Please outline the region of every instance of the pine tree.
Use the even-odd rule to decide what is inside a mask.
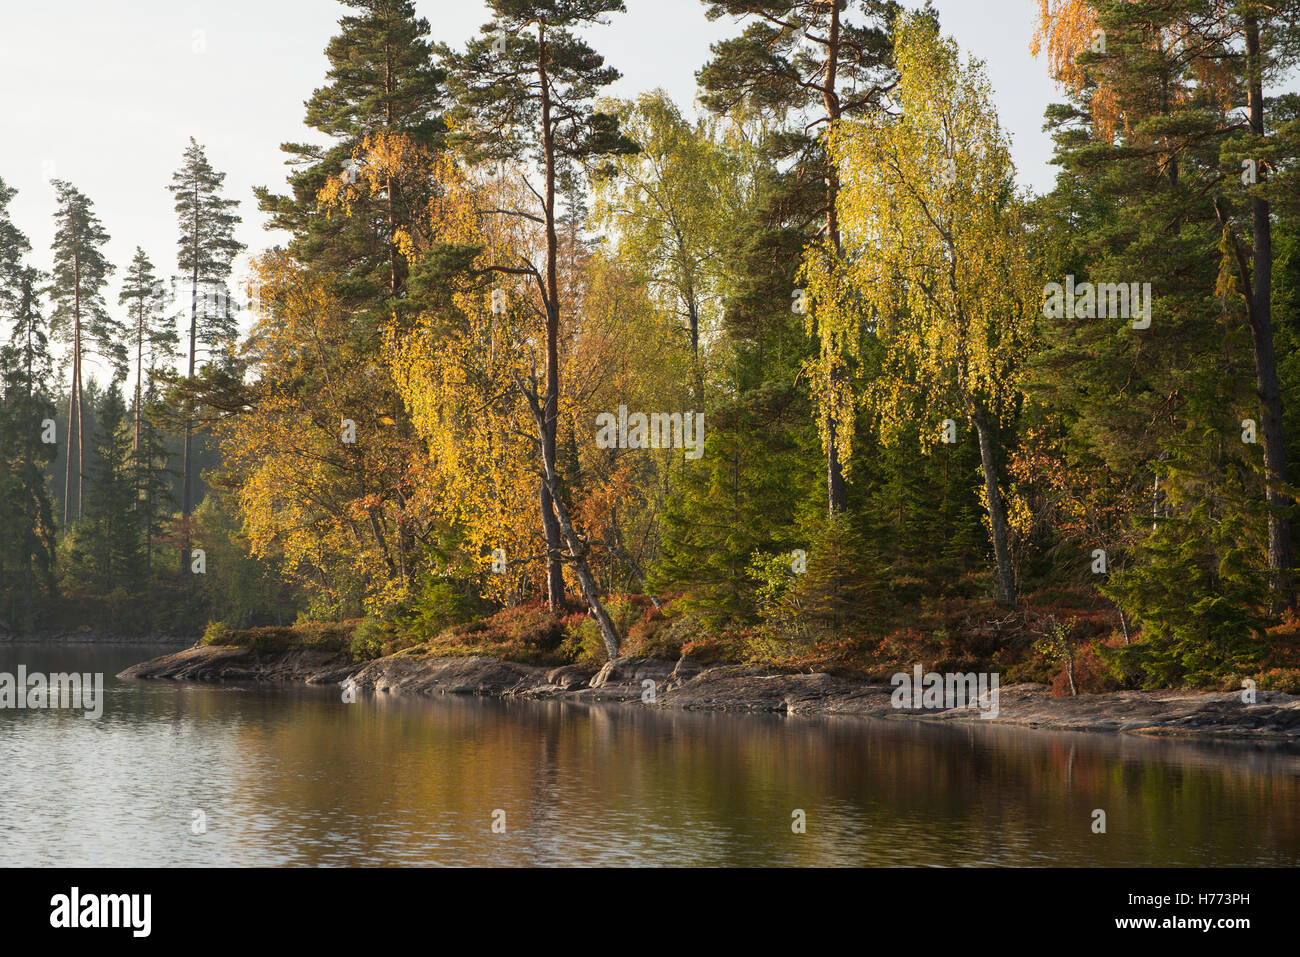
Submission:
[[[182,167],[175,173],[169,190],[173,193],[180,232],[178,243],[178,268],[188,280],[190,293],[187,376],[192,381],[196,370],[196,357],[200,346],[206,346],[210,357],[214,348],[232,343],[236,334],[235,310],[228,287],[233,260],[245,247],[234,238],[234,229],[241,219],[233,211],[239,201],[221,197],[220,190],[226,176],[212,168],[201,146],[191,138]],[[194,419],[190,416],[185,423],[182,474],[182,523],[187,524],[192,507]],[[187,528],[183,528],[180,561],[182,572],[189,561],[189,537]],[[203,306],[200,310],[201,289]]]
[[[386,172],[382,193],[361,195],[348,216],[320,209],[319,197],[330,179],[345,174],[354,177],[356,161],[368,139],[372,144],[386,136],[399,135],[427,148],[439,148],[445,129],[440,113],[442,72],[432,63],[428,20],[416,16],[412,0],[342,0],[357,13],[340,19],[340,32],[329,41],[325,54],[330,64],[327,83],[315,91],[307,104],[306,124],[332,140],[327,148],[289,143],[282,146],[294,168],[289,177],[292,196],[277,195],[264,188],[255,189],[261,210],[271,214],[270,227],[287,230],[293,237],[288,250],[301,261],[340,275],[343,289],[362,304],[402,296],[410,268],[397,244],[398,233],[412,227],[413,211],[423,208],[426,183],[400,181]]]
[[[562,543],[566,547],[586,600],[601,629],[610,658],[618,656],[618,636],[601,603],[586,560],[587,548],[571,524],[558,465],[557,428],[560,406],[560,323],[564,310],[559,279],[559,233],[564,213],[556,199],[580,172],[600,167],[601,158],[635,151],[637,146],[620,133],[617,117],[593,108],[596,93],[621,76],[574,31],[604,22],[607,15],[625,10],[622,0],[492,0],[498,23],[488,24],[459,54],[442,45],[439,50],[448,70],[448,86],[456,101],[454,140],[470,162],[534,163],[544,179],[535,208],[494,211],[498,214],[538,222],[544,233],[544,252],[539,262],[522,249],[516,262],[496,264],[489,268],[502,274],[525,276],[537,284],[545,330],[544,386],[515,383],[528,402],[537,424],[541,479],[539,494],[541,521],[547,545],[548,602],[554,611],[564,602]]]
[[[1187,210],[1170,209],[1172,226],[1201,219],[1209,209],[1223,238],[1221,254],[1231,290],[1250,334],[1269,509],[1268,553],[1274,612],[1296,601],[1291,575],[1290,493],[1287,484],[1286,440],[1272,308],[1274,206],[1296,208],[1296,159],[1300,154],[1300,133],[1294,121],[1294,94],[1271,92],[1285,87],[1288,71],[1300,60],[1300,4],[1295,0],[1273,2],[1198,0],[1158,5],[1099,0],[1041,3],[1036,46],[1045,45],[1053,73],[1067,84],[1092,123],[1096,144],[1087,160],[1157,159],[1163,180],[1189,190],[1180,200]],[[1119,153],[1104,150],[1118,134],[1124,143]]]
[[[1259,429],[1266,473],[1265,493],[1269,505],[1267,554],[1274,613],[1297,602],[1292,573],[1293,545],[1289,518],[1294,504],[1289,490],[1283,407],[1274,334],[1272,275],[1275,261],[1273,237],[1274,205],[1294,213],[1297,207],[1295,166],[1300,157],[1300,129],[1295,122],[1285,123],[1294,107],[1293,96],[1286,99],[1281,110],[1269,84],[1284,85],[1290,69],[1300,62],[1300,1],[1237,3],[1233,16],[1226,25],[1219,19],[1217,5],[1207,3],[1201,19],[1218,27],[1226,48],[1216,62],[1238,63],[1239,95],[1243,94],[1248,127],[1225,144],[1221,159],[1231,171],[1245,170],[1226,184],[1240,184],[1246,195],[1232,198],[1226,188],[1214,205],[1236,276],[1236,285],[1251,335],[1260,418]],[[1250,233],[1248,257],[1238,230]],[[1241,35],[1240,49],[1232,38]]]
[[[110,240],[88,198],[65,181],[54,180],[59,205],[56,215],[57,229],[53,245],[54,265],[50,294],[54,307],[49,326],[55,337],[70,346],[72,375],[69,391],[69,410],[64,487],[64,527],[80,516],[84,502],[83,483],[85,440],[84,430],[85,420],[82,391],[83,361],[88,354],[95,352],[107,359],[118,369],[125,365],[126,356],[120,324],[110,317],[103,299],[103,288],[114,267],[103,255],[102,248]],[[76,505],[73,509],[73,472],[72,435],[76,434],[77,464]]]
[[[15,314],[22,296],[23,257],[32,250],[27,236],[12,221],[8,208],[16,192],[0,178],[0,314],[10,316]]]
[[[1249,317],[1252,283],[1244,275],[1232,204],[1253,202],[1239,193],[1243,168],[1231,158],[1234,138],[1244,135],[1230,109],[1255,95],[1232,76],[1249,56],[1231,52],[1222,28],[1252,4],[1217,11],[1199,2],[1161,6],[1099,2],[1074,9],[1104,34],[1105,42],[1056,49],[1070,61],[1056,70],[1071,81],[1072,102],[1048,111],[1063,171],[1054,194],[1039,204],[1041,235],[1052,237],[1055,279],[1076,284],[1151,282],[1149,326],[1138,329],[1126,318],[1080,312],[1043,318],[1045,349],[1031,373],[1030,391],[1049,413],[1069,474],[1063,510],[1088,517],[1089,549],[1104,546],[1112,576],[1100,590],[1119,605],[1122,619],[1142,626],[1137,641],[1113,655],[1119,669],[1154,684],[1202,683],[1239,672],[1258,659],[1257,631],[1265,600],[1265,559],[1276,563],[1275,535],[1285,512],[1267,488],[1279,462],[1262,433],[1264,468],[1259,468],[1253,430],[1271,390],[1262,378],[1260,326]]]
[[[153,265],[141,248],[137,247],[119,297],[119,304],[128,307],[130,340],[134,345],[135,359],[132,413],[134,427],[133,446],[138,482],[142,484],[146,479],[146,463],[150,460],[142,449],[142,434],[144,427],[144,397],[146,372],[151,376],[155,367],[169,363],[175,356],[179,339],[175,328],[166,315],[166,289],[155,273]],[[142,489],[137,487],[137,497],[143,495]]]

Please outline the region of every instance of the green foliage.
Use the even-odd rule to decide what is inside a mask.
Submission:
[[[1212,684],[1231,676],[1254,673],[1262,658],[1267,579],[1263,558],[1264,510],[1250,462],[1234,452],[1234,444],[1214,430],[1190,430],[1184,441],[1169,444],[1170,455],[1164,477],[1169,513],[1156,519],[1156,530],[1141,543],[1136,566],[1115,575],[1100,590],[1129,610],[1142,629],[1140,641],[1103,652],[1118,674],[1137,671],[1147,687]]]
[[[195,601],[209,609],[231,628],[245,628],[254,625],[282,622],[294,609],[294,594],[275,562],[252,555],[235,517],[218,495],[208,495],[194,512],[191,525],[194,546],[205,551],[206,573],[194,577]]]
[[[373,660],[385,654],[385,649],[394,641],[395,635],[391,623],[374,616],[369,616],[361,620],[354,631],[350,647],[350,652],[354,660]]]
[[[696,463],[688,463],[676,492],[666,501],[660,557],[650,576],[650,587],[661,592],[684,592],[676,606],[715,625],[752,618],[755,612],[755,587],[749,571],[755,553],[787,552],[803,544],[795,527],[803,509],[814,510],[816,466],[807,455],[815,441],[804,398],[788,387],[768,386],[711,412],[703,457]]]
[[[452,625],[459,624],[481,615],[485,610],[485,604],[473,595],[467,594],[463,587],[455,582],[426,575],[421,585],[403,609],[392,615],[400,632],[416,642],[428,640]]]
[[[134,515],[135,489],[129,426],[120,386],[115,382],[104,394],[97,410],[98,430],[90,444],[94,457],[87,472],[86,511],[68,535],[71,541],[65,573],[73,586],[109,593],[119,587],[139,592],[141,583],[143,554],[139,528]]]
[[[215,620],[209,622],[204,631],[201,641],[203,645],[207,646],[231,644],[231,629],[223,622]]]

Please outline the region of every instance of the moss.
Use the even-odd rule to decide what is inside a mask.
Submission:
[[[242,647],[262,654],[278,654],[293,650],[312,650],[333,653],[352,652],[353,636],[360,620],[341,622],[305,622],[290,626],[267,626],[243,629],[230,629],[218,622],[209,623],[202,640],[204,645],[224,645]]]

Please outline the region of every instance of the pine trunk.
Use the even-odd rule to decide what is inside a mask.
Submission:
[[[1281,397],[1271,323],[1271,277],[1273,262],[1270,203],[1258,195],[1250,200],[1253,232],[1252,308],[1248,310],[1255,361],[1257,391],[1261,407],[1261,429],[1266,477],[1266,495],[1269,508],[1267,558],[1271,578],[1272,612],[1276,614],[1297,602],[1291,577],[1292,549],[1287,513],[1292,503],[1285,491],[1287,472]],[[1265,136],[1262,83],[1263,62],[1259,24],[1253,15],[1245,19],[1248,84],[1248,103],[1251,131],[1257,137]]]

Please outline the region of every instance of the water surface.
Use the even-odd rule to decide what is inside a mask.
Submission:
[[[0,671],[101,671],[106,675],[103,717],[90,721],[75,711],[0,710],[0,865],[1078,865],[1293,866],[1300,862],[1300,745],[1186,741],[887,720],[695,713],[627,706],[462,698],[406,699],[380,695],[345,704],[337,689],[287,685],[224,685],[116,680],[118,670],[161,652],[153,647],[0,643]],[[1106,834],[1092,833],[1093,809],[1106,811]],[[791,830],[796,810],[806,816],[806,834]],[[194,834],[195,811],[203,812],[207,830]]]

